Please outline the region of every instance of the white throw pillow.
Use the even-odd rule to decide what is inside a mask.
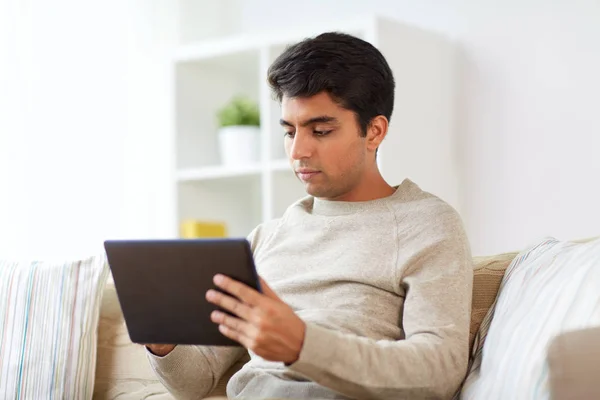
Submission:
[[[104,255],[81,260],[62,262],[0,261],[0,399],[92,399],[96,359],[98,321],[103,287],[108,279],[109,269],[106,259]]]
[[[584,243],[563,242],[552,239],[547,239],[518,255],[507,269],[495,303],[481,325],[474,349],[474,359],[461,392],[460,399],[550,399],[547,359],[547,347],[553,337],[560,333],[592,326],[600,326],[600,240]]]

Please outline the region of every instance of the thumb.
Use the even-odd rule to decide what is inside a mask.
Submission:
[[[279,301],[281,301],[281,300],[265,281],[262,277],[259,277],[261,287],[263,294],[272,299]]]

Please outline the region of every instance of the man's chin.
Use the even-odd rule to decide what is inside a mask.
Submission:
[[[315,197],[320,197],[320,191],[315,186],[315,185],[308,183],[303,183],[304,187],[305,190],[308,195]]]
[[[332,196],[332,192],[331,188],[324,186],[322,182],[310,182],[304,181],[299,178],[298,179],[303,185],[306,193],[312,197],[323,198],[328,198]]]
[[[307,183],[303,186],[305,186],[305,190],[307,194],[313,197],[320,198],[327,198],[331,197],[331,191],[319,186],[314,184]]]

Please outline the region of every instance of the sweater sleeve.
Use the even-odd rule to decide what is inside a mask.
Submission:
[[[405,338],[401,340],[376,340],[331,330],[314,324],[307,324],[304,342],[299,358],[290,368],[316,382],[349,397],[377,399],[450,399],[458,389],[467,371],[468,359],[468,340],[472,291],[472,263],[467,242],[462,232],[437,240],[432,240],[413,256],[402,279],[405,295],[402,322]]]
[[[194,399],[203,398],[210,394],[226,371],[239,359],[243,356],[246,350],[240,347],[197,346],[178,345],[172,352],[163,357],[157,356],[146,350],[151,367],[161,382],[176,399]]]

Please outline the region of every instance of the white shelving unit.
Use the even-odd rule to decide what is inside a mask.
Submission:
[[[386,57],[394,73],[396,84],[395,108],[388,135],[379,152],[378,162],[385,178],[392,184],[398,184],[407,176],[425,189],[442,197],[458,208],[459,185],[453,145],[455,68],[452,44],[437,34],[378,17],[356,19],[299,31],[235,36],[182,45],[174,55],[175,124],[176,172],[176,231],[183,220],[192,219],[226,222],[230,236],[245,236],[259,223],[280,216],[292,202],[305,195],[303,187],[291,171],[283,147],[283,132],[278,123],[280,112],[279,104],[273,100],[266,81],[267,70],[272,61],[290,44],[326,31],[343,31],[360,37],[376,45]],[[216,111],[234,95],[245,95],[259,102],[261,113],[261,150],[260,163],[232,168],[219,164]]]

